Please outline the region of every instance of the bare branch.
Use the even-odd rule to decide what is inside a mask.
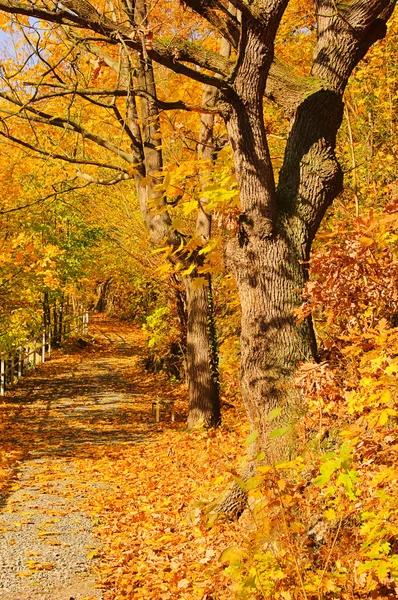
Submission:
[[[0,215],[6,214],[19,211],[44,202],[52,198],[55,199],[58,195],[71,192],[76,190],[80,190],[88,187],[92,183],[87,183],[80,186],[75,186],[60,191],[56,191],[44,197],[38,199],[27,204],[12,208],[13,209],[0,210]]]
[[[8,133],[2,132],[0,130],[0,136],[18,145],[28,149],[40,155],[59,160],[73,164],[83,164],[89,166],[94,166],[111,170],[115,170],[128,176],[130,172],[117,166],[90,160],[88,159],[79,159],[65,155],[49,152],[42,149],[27,142]]]
[[[93,38],[87,37],[82,37],[78,35],[76,31],[71,28],[64,28],[67,36],[71,41],[75,42],[79,45],[84,47],[87,51],[93,54],[104,61],[105,64],[116,72],[118,71],[119,67],[119,63],[110,56],[101,48],[95,42],[101,42],[106,43],[110,40],[104,39]]]
[[[134,157],[130,154],[121,150],[118,146],[94,133],[86,129],[74,121],[48,114],[42,111],[37,110],[30,106],[26,105],[2,92],[0,92],[0,97],[19,107],[19,111],[14,111],[1,106],[0,111],[11,116],[15,116],[29,121],[41,123],[62,129],[77,132],[83,137],[106,149],[115,154],[129,163],[134,163]]]
[[[88,96],[126,97],[130,95],[135,96],[143,97],[156,103],[160,110],[182,110],[207,114],[217,114],[220,112],[215,109],[207,109],[199,105],[192,104],[188,104],[182,101],[169,102],[160,100],[145,90],[139,90],[131,89],[129,90],[117,88],[106,89],[82,88],[70,88],[64,84],[32,82],[25,81],[26,85],[38,87],[38,86],[45,87],[59,88],[61,91],[36,97],[32,102],[37,102],[42,100],[66,95],[73,94],[83,97]],[[108,105],[101,105],[108,108]]]
[[[107,179],[96,177],[90,175],[77,170],[76,172],[76,176],[89,182],[92,183],[105,186],[111,186],[116,184],[122,181],[127,180],[132,178],[132,176],[125,172],[121,173],[117,176],[111,179]]]
[[[198,14],[207,20],[212,26],[218,30],[222,37],[228,41],[235,48],[238,46],[240,34],[240,25],[236,17],[230,13],[228,9],[218,0],[184,0],[184,4],[188,6]]]
[[[65,25],[77,26],[81,28],[87,28],[87,23],[81,17],[63,9],[52,11],[36,7],[32,7],[31,5],[22,3],[17,0],[2,0],[0,3],[0,10],[10,14],[17,14],[40,19]]]

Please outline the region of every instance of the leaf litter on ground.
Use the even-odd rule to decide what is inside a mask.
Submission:
[[[29,399],[25,402],[19,388],[9,394],[1,409],[2,478],[0,491],[5,496],[19,485],[15,478],[19,465],[30,456],[41,456],[43,462],[35,477],[51,493],[52,480],[63,478],[64,486],[57,493],[76,500],[80,507],[94,522],[94,534],[100,539],[100,548],[85,548],[106,600],[120,600],[128,598],[225,600],[231,597],[230,581],[225,575],[219,558],[226,547],[239,543],[243,535],[239,525],[219,520],[209,529],[202,509],[228,487],[227,472],[240,461],[247,432],[240,406],[225,413],[223,426],[217,430],[185,430],[187,395],[184,385],[170,383],[164,374],[149,374],[143,369],[144,337],[140,329],[115,319],[96,317],[89,332],[95,341],[82,349],[72,341],[49,362],[30,376]],[[165,420],[155,424],[152,413],[152,401],[158,399],[175,401],[176,422]],[[50,543],[59,544],[54,521],[53,528],[43,529],[39,534]],[[65,378],[70,386],[68,398],[58,398],[55,390]],[[88,368],[92,360],[104,372],[92,380]],[[44,570],[50,567],[31,558],[31,564],[43,565]],[[57,518],[57,510],[51,510],[51,515]]]

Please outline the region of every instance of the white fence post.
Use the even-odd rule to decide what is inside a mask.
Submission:
[[[5,364],[4,359],[5,358],[1,357],[0,366],[0,395],[3,396],[4,396],[5,390]]]
[[[14,353],[11,354],[10,371],[10,387],[11,389],[14,385],[14,369],[15,357]]]
[[[42,350],[41,354],[42,358],[41,359],[43,364],[45,361],[45,352],[46,340],[46,336],[45,331],[43,331],[42,338]]]
[[[19,346],[18,351],[18,369],[17,376],[18,380],[21,378],[22,374],[22,365],[23,361],[22,354],[22,348],[23,347]]]
[[[86,312],[83,315],[83,335],[87,335],[88,333],[89,314],[88,311],[84,311]]]

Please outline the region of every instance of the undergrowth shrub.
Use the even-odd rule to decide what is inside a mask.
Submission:
[[[181,338],[181,333],[176,316],[172,310],[167,306],[157,308],[146,317],[142,329],[147,333],[147,341],[149,352],[145,365],[148,370],[155,371],[163,370],[178,379],[182,378],[184,374],[184,359],[183,342]]]

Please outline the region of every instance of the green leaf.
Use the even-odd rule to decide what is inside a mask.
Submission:
[[[289,427],[286,426],[278,429],[272,430],[269,435],[270,440],[271,439],[281,437],[286,434],[289,430]]]
[[[244,447],[249,447],[257,439],[259,435],[259,431],[257,430],[253,430],[246,439],[244,445],[246,446]]]
[[[321,465],[320,469],[321,475],[314,480],[314,484],[319,487],[323,487],[327,483],[330,481],[331,477],[336,470],[340,465],[338,460],[330,460]]]
[[[351,477],[350,476],[351,473],[356,473],[354,472],[350,472],[348,473],[340,473],[337,479],[336,484],[338,485],[342,485],[345,489],[347,494],[350,499],[355,499],[355,495],[353,481]]]
[[[265,478],[260,475],[255,475],[244,482],[243,487],[244,491],[249,491],[260,488],[264,485],[264,479]]]
[[[283,409],[281,408],[283,407],[279,407],[274,409],[269,412],[267,417],[267,421],[271,421],[278,417],[281,413]]]

